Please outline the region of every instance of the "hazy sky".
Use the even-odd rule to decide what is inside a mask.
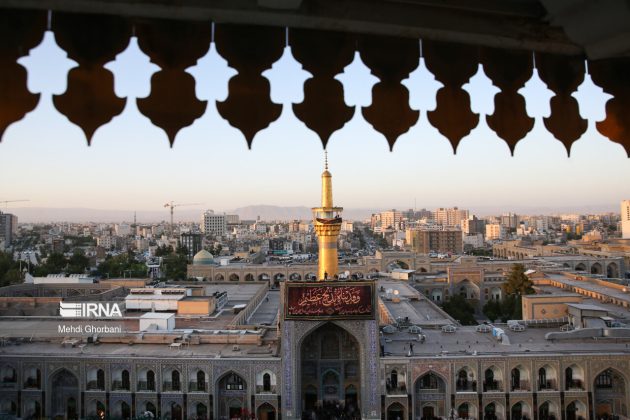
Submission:
[[[67,72],[74,64],[56,45],[52,33],[47,33],[44,42],[19,62],[29,70],[29,90],[43,94],[36,109],[7,130],[0,146],[0,200],[28,198],[31,202],[15,205],[37,207],[81,207],[107,209],[160,210],[166,201],[205,203],[203,207],[224,210],[251,204],[268,204],[294,206],[318,204],[323,155],[321,141],[294,116],[290,104],[303,101],[302,82],[309,76],[287,51],[266,75],[271,81],[273,101],[285,104],[281,118],[256,136],[250,151],[241,133],[219,117],[214,102],[226,98],[228,78],[235,73],[213,49],[190,72],[197,80],[197,97],[209,101],[205,115],[178,134],[173,150],[169,147],[166,135],[138,112],[134,98],[149,95],[151,73],[157,69],[139,49],[134,38],[127,50],[107,66],[116,76],[116,94],[129,97],[124,112],[96,132],[89,148],[82,132],[52,106],[52,95],[65,92]],[[510,208],[528,206],[562,207],[606,204],[618,211],[619,200],[630,197],[630,162],[622,147],[597,133],[593,121],[603,119],[606,96],[588,78],[577,96],[583,116],[589,118],[588,132],[573,145],[569,159],[563,145],[544,129],[542,117],[549,115],[549,92],[535,75],[525,90],[529,114],[537,119],[533,130],[517,147],[513,158],[506,144],[487,127],[484,114],[492,114],[494,89],[486,77],[478,72],[470,87],[474,112],[481,112],[479,126],[461,142],[456,156],[447,140],[427,122],[426,111],[435,107],[436,82],[422,64],[406,83],[411,91],[411,106],[421,111],[420,122],[398,140],[391,153],[385,139],[364,120],[358,106],[353,119],[329,141],[329,157],[336,203],[348,207],[413,207],[415,198],[418,207],[454,206]],[[371,102],[371,87],[376,80],[358,57],[338,78],[345,84],[347,104],[365,106]]]

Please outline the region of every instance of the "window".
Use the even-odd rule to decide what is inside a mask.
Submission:
[[[271,377],[269,373],[265,373],[263,376],[263,391],[269,392],[270,390],[271,392]]]
[[[226,381],[226,390],[244,390],[244,382],[242,378],[238,375],[233,373],[228,376],[228,377]]]
[[[147,385],[147,390],[155,390],[155,375],[153,371],[151,370],[150,369],[147,373],[146,377]],[[149,411],[151,410],[146,410]]]
[[[180,374],[177,370],[173,370],[171,374],[172,385],[172,389],[176,391],[180,390],[181,389],[180,378]]]
[[[612,376],[612,369],[608,369],[603,372],[597,376],[595,383],[596,388],[612,388],[613,379]]]

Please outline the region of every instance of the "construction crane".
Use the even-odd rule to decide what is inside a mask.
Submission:
[[[173,230],[174,224],[174,208],[183,206],[200,205],[204,203],[191,203],[179,204],[181,203],[176,204],[172,201],[170,202],[165,204],[164,207],[170,207],[170,235],[172,238],[174,229]]]
[[[21,202],[26,202],[31,200],[25,199],[21,199],[19,200],[0,200],[0,203],[4,203],[6,208],[8,209],[8,203]]]

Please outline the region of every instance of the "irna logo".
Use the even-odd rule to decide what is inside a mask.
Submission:
[[[60,302],[59,307],[61,317],[72,318],[108,318],[123,317],[120,309],[118,303],[106,303],[84,302]]]

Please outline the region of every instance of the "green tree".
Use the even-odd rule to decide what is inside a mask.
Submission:
[[[493,322],[501,317],[501,306],[498,300],[490,300],[483,306],[482,311],[489,320]]]
[[[116,256],[107,256],[105,260],[97,267],[97,272],[100,276],[109,278],[124,277],[142,277],[146,275],[146,267],[141,263],[137,262],[134,258],[130,257],[128,253],[124,253]]]
[[[23,280],[22,274],[20,270],[20,265],[18,261],[14,261],[12,255],[9,253],[5,253],[0,251],[0,286],[6,286],[8,285],[22,282]]]
[[[501,305],[501,314],[500,316],[502,321],[505,322],[512,319],[518,320],[522,318],[521,295],[508,295],[502,300]]]
[[[23,281],[23,276],[22,272],[20,272],[19,268],[12,268],[6,272],[0,281],[0,285],[5,286],[13,284],[22,283]]]
[[[216,247],[210,246],[207,250],[215,257],[220,255],[222,249],[222,245],[218,243]]]
[[[504,322],[513,319],[522,319],[522,295],[534,294],[533,283],[525,273],[525,268],[523,264],[514,264],[505,282],[502,286],[505,295],[500,303],[495,306],[490,306],[489,313],[495,315],[495,319],[499,318]],[[484,314],[492,319],[490,315],[486,313],[486,306],[484,306]]]
[[[442,308],[445,312],[455,319],[459,321],[463,325],[476,325],[477,323],[474,317],[474,308],[464,297],[459,295],[454,295],[456,296],[452,296],[450,300],[443,303]]]
[[[155,256],[159,257],[161,256],[165,256],[171,254],[173,251],[172,247],[167,245],[163,245],[158,247],[157,247],[155,251]]]
[[[164,257],[163,259],[163,263],[166,269],[164,270],[167,280],[185,280],[187,277],[187,265],[188,263],[187,256],[178,253],[174,253]]]
[[[47,256],[46,261],[38,266],[34,270],[34,275],[38,277],[44,277],[50,274],[57,274],[66,271],[68,265],[68,261],[63,254],[57,253],[52,253]]]
[[[515,295],[520,296],[534,293],[533,284],[532,282],[525,273],[525,266],[522,264],[514,264],[502,288],[507,295]]]
[[[176,250],[176,254],[186,256],[186,258],[188,254],[188,250],[186,246],[179,245]]]
[[[83,251],[79,250],[76,250],[73,255],[68,261],[67,272],[71,274],[81,274],[86,272],[90,265],[89,258],[84,255]]]

